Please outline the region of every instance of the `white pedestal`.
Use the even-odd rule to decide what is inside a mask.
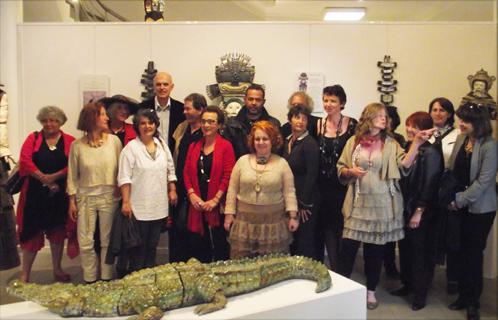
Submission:
[[[318,294],[314,292],[316,282],[304,280],[289,280],[251,293],[229,298],[226,308],[203,316],[198,316],[193,313],[194,306],[165,312],[164,318],[169,320],[182,319],[197,319],[201,320],[208,319],[366,319],[367,314],[366,307],[366,288],[358,283],[334,273],[330,272],[333,285],[331,289]],[[21,302],[0,306],[0,319],[4,320],[11,319],[61,319],[56,315],[51,313],[46,309],[32,302]],[[116,318],[101,318],[104,319],[126,319],[124,317]]]

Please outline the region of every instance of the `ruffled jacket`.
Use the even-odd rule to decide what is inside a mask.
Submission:
[[[231,143],[218,135],[215,141],[211,171],[210,176],[210,180],[208,184],[208,191],[207,200],[214,198],[217,192],[221,191],[225,194],[227,190],[232,170],[235,164],[235,155]],[[200,196],[200,188],[197,174],[198,170],[198,161],[202,147],[205,140],[204,138],[191,144],[187,154],[187,158],[184,169],[184,181],[186,190],[193,189],[196,195]],[[190,204],[187,225],[189,230],[203,235],[204,231],[202,219],[204,214],[207,218],[207,222],[210,227],[215,227],[220,226],[220,219],[219,208],[222,202],[210,212],[204,213],[193,208]]]

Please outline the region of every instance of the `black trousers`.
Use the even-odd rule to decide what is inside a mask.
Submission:
[[[427,295],[428,288],[432,278],[433,271],[435,264],[434,248],[435,244],[435,233],[436,231],[433,217],[428,216],[426,211],[423,216],[419,227],[415,229],[405,228],[405,238],[399,242],[400,267],[401,275],[401,280],[403,285],[411,289],[417,297],[425,299]]]
[[[156,264],[156,253],[162,227],[165,222],[164,218],[159,220],[145,221],[141,221],[137,220],[137,224],[142,240],[142,245],[138,247],[131,249],[129,253],[129,267],[131,272],[145,268],[154,267]]]
[[[189,234],[188,230],[179,228],[176,222],[178,214],[178,206],[174,207],[170,205],[170,213],[172,217],[173,222],[168,231],[168,242],[169,262],[185,262],[193,255],[189,250]],[[179,191],[178,198],[182,199]]]
[[[316,252],[317,248],[316,240],[317,242],[316,232],[318,217],[315,209],[311,211],[312,213],[308,220],[305,222],[300,221],[299,228],[293,234],[293,241],[290,247],[290,251],[291,255],[296,255],[305,256],[314,259],[318,261],[324,261],[322,256],[322,260],[318,260],[318,257]]]
[[[331,182],[325,181],[321,181],[319,185],[321,194],[321,199],[319,207],[317,211],[318,215],[316,243],[316,253],[318,261],[323,261],[324,257],[324,249],[326,249],[331,271],[338,272],[339,253],[341,249],[341,245],[344,221],[343,219],[342,208],[346,191],[345,187],[339,186],[334,186]]]
[[[390,242],[386,243],[385,248],[384,265],[385,269],[390,271],[397,268],[396,267],[395,256],[395,252],[396,242]]]
[[[461,236],[460,249],[458,253],[459,262],[461,266],[461,271],[459,275],[459,292],[460,298],[464,300],[469,306],[479,307],[479,299],[482,292],[483,284],[483,252],[486,246],[486,241],[494,220],[496,212],[492,212],[481,214],[474,214],[467,211],[463,213],[461,231]]]
[[[367,280],[367,290],[374,291],[379,281],[385,250],[385,245],[379,245],[367,243],[363,243],[364,264],[364,268]],[[360,241],[344,238],[341,244],[338,273],[346,277],[350,278],[354,265],[357,252],[361,243]]]
[[[221,260],[228,260],[230,251],[227,239],[227,234],[223,226],[224,217],[220,217],[220,226],[210,228],[204,220],[204,235],[191,232],[188,233],[188,241],[190,248],[189,252],[191,256],[203,263],[208,263]]]

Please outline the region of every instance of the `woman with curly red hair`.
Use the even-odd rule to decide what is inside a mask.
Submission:
[[[274,253],[289,253],[289,246],[292,241],[291,232],[296,231],[299,226],[299,220],[297,214],[298,209],[294,185],[294,178],[287,161],[276,154],[282,144],[282,138],[277,128],[271,123],[267,121],[259,121],[254,124],[248,138],[248,143],[251,153],[240,158],[233,169],[230,180],[226,201],[224,226],[226,230],[230,231],[229,242],[231,246],[230,258],[234,259]]]

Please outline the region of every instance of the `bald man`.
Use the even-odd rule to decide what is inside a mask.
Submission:
[[[155,94],[154,98],[149,99],[142,102],[139,107],[141,108],[154,109],[157,113],[160,120],[160,125],[158,129],[163,139],[167,140],[171,152],[173,153],[175,143],[173,137],[172,138],[173,133],[179,124],[185,120],[185,116],[183,113],[184,105],[179,101],[173,99],[169,96],[174,87],[172,76],[166,72],[158,72],[153,80]]]

